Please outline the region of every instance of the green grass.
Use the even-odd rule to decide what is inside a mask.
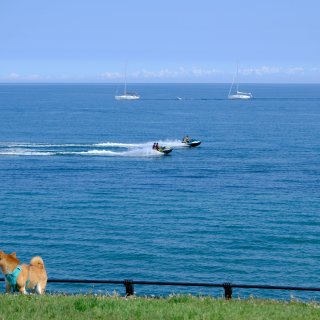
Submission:
[[[207,319],[248,320],[252,319],[257,320],[263,319],[270,320],[295,319],[293,320],[305,319],[309,320],[316,319],[320,319],[320,304],[316,303],[286,302],[282,302],[270,300],[258,300],[254,299],[242,300],[232,300],[216,299],[208,297],[180,296],[174,296],[166,298],[155,299],[151,298],[133,297],[127,298],[86,295],[71,296],[55,295],[47,295],[41,296],[31,295],[27,296],[15,295],[0,295],[0,320],[39,319],[109,319],[173,319],[177,320],[182,319]]]

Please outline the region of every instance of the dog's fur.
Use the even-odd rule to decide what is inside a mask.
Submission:
[[[26,289],[31,289],[40,294],[44,293],[46,287],[47,281],[47,274],[45,268],[44,263],[41,257],[38,256],[31,258],[30,265],[24,264],[21,265],[21,271],[17,278],[17,289],[22,295],[27,293]],[[0,267],[4,275],[12,273],[21,261],[17,259],[15,252],[8,254],[0,250]],[[8,294],[11,290],[10,284],[6,280],[6,291]],[[29,282],[26,288],[27,279]]]

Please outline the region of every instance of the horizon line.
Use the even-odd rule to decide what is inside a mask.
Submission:
[[[0,81],[0,85],[31,85],[42,84],[46,85],[55,84],[68,84],[73,85],[78,84],[91,85],[89,84],[96,85],[123,85],[123,82],[110,82],[94,81],[90,82],[74,81],[44,81],[38,82],[40,81],[34,81],[8,82],[4,82]],[[163,84],[174,84],[197,85],[205,84],[220,85],[230,85],[231,82],[127,82],[127,84],[138,84],[138,85],[142,84],[146,85]],[[266,85],[270,84],[275,85],[320,85],[320,82],[239,82],[239,84]]]

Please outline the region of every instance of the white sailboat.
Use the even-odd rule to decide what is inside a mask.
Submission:
[[[238,89],[239,85],[238,78],[238,64],[237,66],[237,70],[236,74],[233,79],[233,81],[230,88],[228,96],[228,99],[249,99],[253,98],[253,97],[252,93],[244,92],[239,91]],[[236,78],[236,93],[232,94],[231,94],[234,84]]]
[[[118,100],[136,100],[140,99],[140,97],[139,95],[135,93],[131,93],[127,92],[127,88],[126,75],[126,71],[125,73],[125,78],[124,89],[124,93],[121,95],[115,95],[115,99]]]

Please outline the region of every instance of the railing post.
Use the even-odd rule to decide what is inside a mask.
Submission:
[[[124,280],[124,284],[126,291],[126,296],[129,296],[134,295],[134,288],[133,281],[131,280],[126,279]]]
[[[231,283],[223,283],[223,287],[225,292],[225,299],[230,300],[228,299],[232,299],[232,287]]]

